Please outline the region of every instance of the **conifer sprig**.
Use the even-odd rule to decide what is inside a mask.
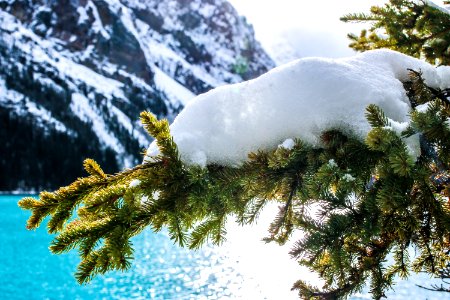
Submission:
[[[358,13],[352,13],[344,16],[340,19],[345,22],[365,22],[370,24],[370,28],[362,30],[360,35],[350,34],[348,36],[351,41],[349,46],[357,51],[365,51],[373,49],[388,48],[419,58],[424,58],[432,64],[449,65],[450,61],[449,43],[450,37],[450,19],[447,13],[431,5],[426,1],[422,0],[418,1],[408,0],[391,0],[383,6],[372,6],[370,14]]]
[[[391,128],[388,119],[379,107],[372,105],[367,107],[366,116],[372,127],[365,142],[336,130],[323,131],[320,147],[313,147],[297,139],[292,150],[280,147],[271,151],[260,151],[249,154],[248,161],[238,168],[210,164],[204,168],[186,164],[180,159],[178,149],[170,134],[167,121],[160,121],[148,112],[142,113],[141,119],[145,129],[156,138],[160,153],[135,167],[113,175],[107,175],[93,160],[86,160],[84,166],[89,175],[52,193],[42,192],[39,200],[24,197],[18,205],[33,212],[27,224],[29,229],[36,229],[45,218],[49,216],[48,231],[57,234],[50,247],[51,252],[58,254],[77,249],[82,259],[75,276],[79,283],[87,283],[97,275],[113,270],[127,270],[133,257],[133,246],[129,239],[148,228],[157,231],[166,228],[174,243],[196,249],[208,242],[219,244],[224,241],[226,219],[235,215],[241,224],[248,224],[256,221],[261,210],[269,201],[279,203],[279,213],[270,227],[267,242],[285,243],[294,231],[301,230],[304,236],[296,242],[290,254],[303,265],[318,273],[324,279],[325,285],[319,289],[300,280],[293,286],[304,299],[339,299],[358,291],[369,281],[374,300],[382,298],[387,290],[393,286],[395,276],[406,277],[412,272],[426,272],[438,276],[445,273],[450,262],[450,186],[450,129],[446,124],[450,120],[449,109],[440,97],[443,91],[430,89],[421,78],[420,72],[411,72],[410,83],[405,83],[412,103],[428,106],[426,110],[412,110],[410,128],[401,137]],[[414,134],[422,135],[421,155],[417,160],[413,159],[403,139]],[[408,252],[411,247],[417,250],[418,256],[411,257]],[[392,263],[386,262],[389,254],[394,258]]]

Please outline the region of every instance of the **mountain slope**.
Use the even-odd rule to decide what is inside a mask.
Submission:
[[[223,84],[237,82],[255,77],[269,70],[274,64],[254,38],[254,31],[227,1],[217,0],[115,1],[0,1],[0,115],[2,122],[0,129],[0,170],[0,190],[29,190],[50,189],[67,183],[81,174],[81,162],[86,157],[96,158],[110,172],[135,164],[142,159],[140,152],[151,141],[138,124],[139,111],[149,110],[161,117],[172,119],[194,95]]]

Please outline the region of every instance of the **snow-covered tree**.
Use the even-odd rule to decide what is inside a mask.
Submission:
[[[374,299],[380,299],[393,284],[394,276],[406,277],[413,271],[439,275],[450,262],[450,102],[448,95],[450,84],[450,66],[435,67],[421,60],[389,50],[372,50],[346,59],[303,59],[275,69],[255,80],[219,88],[199,96],[187,105],[170,127],[166,120],[157,120],[149,111],[141,114],[142,125],[156,141],[149,147],[142,165],[109,176],[92,160],[85,160],[85,168],[89,175],[52,193],[42,192],[39,199],[25,198],[19,202],[20,207],[33,211],[28,223],[29,230],[38,227],[45,217],[50,217],[48,232],[57,234],[49,249],[57,255],[77,248],[82,259],[75,277],[81,283],[89,282],[95,275],[115,269],[128,269],[134,254],[130,239],[148,227],[156,231],[166,228],[175,243],[195,249],[207,242],[219,244],[225,239],[225,221],[232,215],[242,224],[253,223],[268,202],[279,202],[279,212],[270,227],[266,241],[283,244],[298,230],[305,233],[290,252],[291,256],[324,278],[324,286],[317,288],[300,279],[293,287],[302,298],[335,299],[351,295],[369,282]],[[412,247],[418,255],[409,256]]]

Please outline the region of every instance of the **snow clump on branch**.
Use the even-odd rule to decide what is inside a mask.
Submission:
[[[365,117],[366,108],[370,103],[380,107],[396,128],[406,128],[409,121],[410,104],[402,82],[408,81],[408,68],[422,72],[427,85],[436,88],[450,88],[450,67],[435,67],[421,60],[390,50],[372,50],[351,57],[338,59],[320,58],[303,58],[273,69],[260,77],[246,82],[218,87],[193,99],[176,118],[170,128],[173,137],[178,146],[182,161],[187,164],[205,166],[213,163],[230,166],[238,166],[247,159],[248,154],[255,151],[276,149],[279,144],[288,139],[298,138],[314,146],[321,147],[319,137],[324,130],[337,129],[357,137],[363,140],[371,128]],[[420,150],[417,136],[405,140],[412,155],[417,156]],[[152,143],[147,151],[147,157],[158,154],[156,143]]]

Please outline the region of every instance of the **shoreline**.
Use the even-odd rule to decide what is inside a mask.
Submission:
[[[5,196],[12,195],[17,196],[24,195],[22,196],[32,195],[36,195],[40,194],[38,192],[33,190],[27,191],[20,190],[16,190],[14,191],[0,191],[0,196]]]

